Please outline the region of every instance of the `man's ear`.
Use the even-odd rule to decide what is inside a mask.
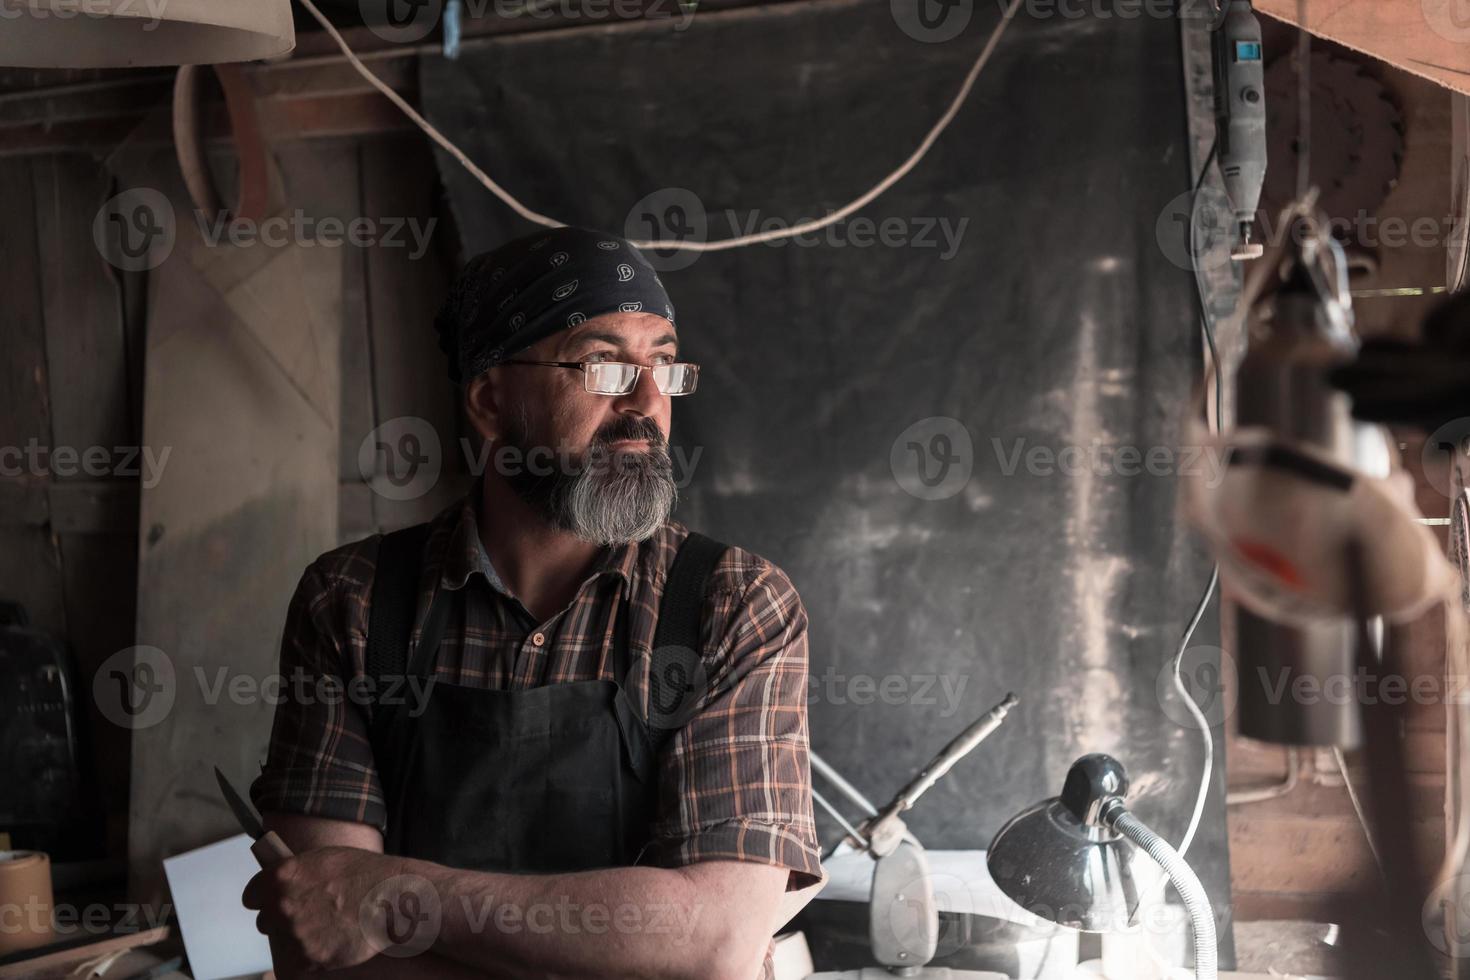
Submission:
[[[492,378],[493,369],[476,376],[464,387],[464,402],[466,414],[474,428],[486,442],[497,442],[503,431],[502,391]]]

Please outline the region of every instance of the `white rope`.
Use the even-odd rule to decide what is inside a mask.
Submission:
[[[563,227],[562,223],[527,208],[507,192],[395,91],[369,70],[352,50],[340,33],[311,0],[298,0],[337,44],[347,59],[366,80],[406,115],[437,144],[452,156],[493,193],[525,219],[549,227]]]
[[[807,234],[838,222],[867,205],[905,176],[922,160],[958,113],[1020,5],[1021,0],[1011,0],[948,108],[909,157],[876,185],[847,204],[823,217],[788,227],[712,241],[654,240],[634,240],[630,243],[641,249],[673,249],[698,252],[718,251]],[[335,42],[351,65],[376,89],[398,108],[432,140],[455,159],[490,191],[524,219],[547,227],[563,227],[565,223],[532,210],[508,192],[389,86],[369,70],[312,0],[298,0]]]

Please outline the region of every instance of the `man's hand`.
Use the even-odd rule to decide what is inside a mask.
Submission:
[[[375,913],[367,904],[382,901],[393,904],[393,897],[382,894],[400,872],[400,859],[356,848],[333,846],[308,851],[254,875],[241,896],[245,907],[258,911],[257,927],[272,939],[272,950],[309,970],[334,970],[360,965],[378,954],[385,945],[368,926]]]

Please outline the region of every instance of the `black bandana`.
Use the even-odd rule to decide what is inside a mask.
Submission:
[[[614,312],[649,312],[674,322],[674,309],[655,270],[630,242],[611,234],[575,227],[563,227],[527,235],[471,259],[457,277],[436,320],[440,347],[448,357],[450,378],[456,382],[471,379],[518,352],[555,333],[602,314]]]

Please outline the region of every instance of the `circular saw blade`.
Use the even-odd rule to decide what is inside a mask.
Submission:
[[[1358,240],[1366,217],[1372,217],[1398,179],[1404,148],[1403,121],[1386,88],[1357,61],[1320,49],[1313,51],[1310,64],[1311,107],[1309,179],[1320,190],[1319,205],[1345,244],[1361,246],[1373,244]],[[1275,58],[1266,71],[1267,100],[1275,110],[1267,116],[1268,162],[1261,205],[1272,221],[1295,196],[1298,163],[1297,76],[1292,55]]]

